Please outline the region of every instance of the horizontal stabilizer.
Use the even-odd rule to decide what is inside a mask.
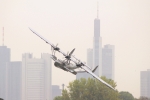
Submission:
[[[95,70],[99,67],[97,65],[92,71],[94,74]]]

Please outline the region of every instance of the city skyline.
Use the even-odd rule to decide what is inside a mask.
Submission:
[[[53,100],[51,99],[58,95],[60,96],[61,91],[62,90],[56,89],[54,91],[59,93],[56,94],[52,93],[52,73],[51,69],[52,69],[50,54],[46,53],[42,53],[41,56],[41,58],[33,58],[32,54],[28,53],[26,53],[22,54],[22,60],[20,61],[12,61],[10,60],[11,52],[10,53],[11,49],[6,46],[0,46],[0,65],[1,73],[0,82],[1,80],[0,89],[0,97],[7,100],[18,100],[33,99],[37,98],[38,99],[44,99]],[[39,94],[40,92],[40,95],[36,95]]]
[[[102,38],[100,36],[100,24],[99,13],[98,2],[97,4],[97,16],[94,20],[94,28],[93,43],[93,48],[91,49],[87,49],[87,65],[92,69],[96,67],[97,65],[98,67],[95,71],[94,73],[98,76],[100,77],[102,74]],[[91,77],[92,76],[87,74],[89,73],[80,73],[76,75],[76,79],[85,78],[87,79]]]
[[[48,40],[55,44],[60,44],[58,45],[64,52],[70,51],[74,48],[76,48],[74,55],[79,58],[83,61],[86,61],[86,54],[87,48],[92,48],[93,34],[93,20],[97,14],[96,10],[97,8],[97,0],[89,1],[91,0],[87,0],[79,1],[81,0],[71,1],[67,0],[61,1],[37,1],[24,0],[20,1],[16,0],[12,1],[8,1],[2,0],[0,4],[0,15],[1,13],[0,22],[0,28],[4,27],[4,45],[10,48],[12,53],[11,57],[11,61],[18,61],[22,60],[21,55],[26,52],[27,53],[29,52],[34,53],[34,57],[40,57],[40,53],[51,53],[51,49],[49,45],[46,44],[32,33],[28,28],[29,26],[35,30]],[[102,46],[105,44],[111,44],[115,45],[115,80],[117,83],[117,89],[120,91],[127,91],[131,92],[137,99],[140,95],[140,71],[147,69],[149,69],[150,65],[149,59],[150,55],[150,45],[149,47],[150,39],[150,28],[150,11],[149,13],[150,5],[150,1],[148,0],[143,1],[139,0],[127,1],[121,1],[117,0],[113,1],[103,1],[99,0],[99,17],[101,20],[101,35],[103,38]],[[52,84],[62,85],[60,84],[64,83],[66,87],[66,85],[71,81],[75,80],[75,76],[68,73],[64,72],[57,68],[53,66],[53,70],[52,74],[55,78]],[[2,36],[2,31],[0,31],[0,44],[3,44],[1,36]],[[63,57],[57,54],[59,58]],[[60,75],[57,74],[60,73]]]
[[[114,54],[115,50],[114,52],[114,46],[110,45],[111,44],[107,45],[104,45],[104,48],[102,48],[102,37],[100,35],[100,24],[99,13],[98,2],[97,5],[97,18],[94,19],[94,31],[93,44],[93,48],[87,49],[87,65],[92,69],[96,67],[97,65],[98,67],[94,73],[98,76],[101,77],[101,76],[105,76],[109,79],[113,79],[114,81],[114,66],[115,68],[114,63],[115,63],[114,56],[115,56]],[[91,77],[91,76],[87,74],[89,73],[79,73],[76,75],[76,79],[85,78],[87,79]]]

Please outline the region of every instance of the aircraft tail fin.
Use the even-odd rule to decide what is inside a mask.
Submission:
[[[94,74],[95,70],[99,67],[97,65],[92,71]]]

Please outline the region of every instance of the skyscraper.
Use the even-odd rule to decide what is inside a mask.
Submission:
[[[6,87],[7,91],[7,96],[6,100],[21,100],[21,61],[17,61],[13,62],[7,63],[6,67],[7,69],[7,89]]]
[[[93,65],[93,49],[87,49],[87,64],[91,69]],[[92,76],[88,73],[84,72],[85,73],[79,73],[76,75],[76,79],[85,78],[87,79],[91,77]]]
[[[109,79],[113,79],[114,81],[114,46],[112,45],[105,45],[103,49],[102,50],[102,76],[104,76]]]
[[[6,91],[7,93],[6,88],[6,63],[9,62],[10,62],[10,49],[5,46],[0,46],[0,98],[1,98],[5,99],[6,97]]]
[[[50,54],[49,54],[43,53],[45,54],[41,54],[41,59],[34,58],[33,59],[32,54],[23,54],[22,59],[22,100],[51,100],[52,98],[52,94],[51,89],[52,91],[51,84],[52,82],[50,81],[52,80],[51,77],[52,73],[51,69],[52,65],[51,67],[51,61]]]
[[[87,49],[87,65],[91,68],[93,68],[93,49],[89,49],[91,48]]]
[[[98,17],[98,12],[99,12],[97,8],[97,17],[94,21],[94,31],[93,46],[93,67],[96,67],[98,65],[99,66],[95,72],[95,73],[97,76],[101,76],[102,74],[102,38],[100,36],[100,19]]]
[[[102,38],[100,36],[100,20],[98,16],[99,11],[98,10],[98,5],[97,8],[97,18],[94,19],[94,30],[93,45],[93,49],[88,49],[87,52],[87,65],[92,68],[95,68],[97,65],[98,67],[94,73],[98,76],[101,76],[102,74]],[[92,75],[88,75],[88,73],[78,73],[76,77],[76,79],[84,78],[88,78]]]
[[[142,96],[150,98],[150,69],[146,70],[148,71],[141,71],[140,74],[140,96]]]

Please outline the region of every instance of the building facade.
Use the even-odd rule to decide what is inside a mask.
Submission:
[[[52,67],[51,62],[50,54],[49,54],[43,53],[45,54],[41,54],[41,58],[40,59],[34,58],[33,59],[32,54],[23,54],[22,59],[22,100],[52,100],[51,83],[52,77],[51,78],[52,73],[51,68]]]
[[[101,76],[102,74],[102,38],[100,36],[100,19],[98,18],[97,17],[94,21],[94,31],[93,46],[93,67],[99,66],[95,72],[95,73],[97,76]]]
[[[87,64],[92,70],[93,62],[93,49],[87,49]],[[83,72],[85,73],[77,73],[76,78],[76,79],[85,78],[87,79],[92,77],[91,76],[89,73]]]
[[[7,96],[6,100],[21,100],[21,65],[22,67],[21,61],[15,61],[17,62],[13,62],[7,63],[6,67],[7,69]]]
[[[93,49],[89,48],[88,50],[87,48],[87,64],[92,70],[93,66]]]
[[[109,79],[113,79],[114,81],[114,46],[112,45],[105,45],[103,49],[102,50],[102,76],[104,76]]]
[[[150,69],[146,70],[148,71],[141,71],[140,74],[140,96],[142,96],[150,98]]]
[[[7,76],[6,71],[6,65],[9,61],[10,63],[10,49],[5,46],[0,46],[0,98],[3,98],[5,100],[7,96],[6,97],[7,92],[7,88],[6,90],[7,87],[6,80],[7,82],[6,78],[6,74]]]

